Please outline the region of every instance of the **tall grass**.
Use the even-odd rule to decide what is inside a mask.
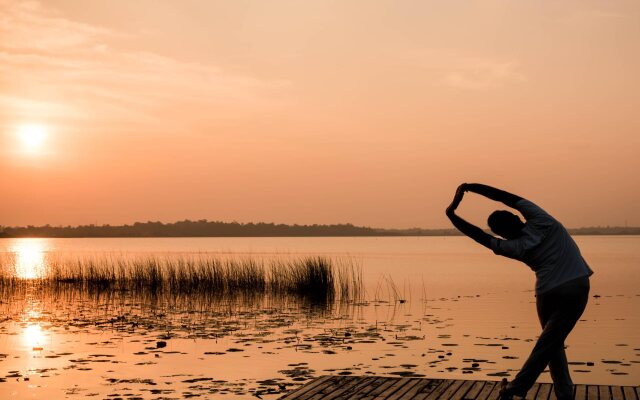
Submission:
[[[332,301],[338,299],[346,301],[358,301],[363,292],[361,270],[351,261],[341,261],[339,266],[331,259],[324,257],[307,257],[287,259],[224,258],[210,255],[202,255],[130,256],[105,254],[90,256],[60,256],[48,258],[42,276],[32,279],[26,279],[16,276],[15,260],[7,256],[0,258],[0,289],[5,290],[26,285],[39,285],[45,288],[60,287],[78,288],[89,292],[112,291],[125,291],[186,296],[200,294],[222,297],[229,296],[283,295],[302,297],[320,301]]]

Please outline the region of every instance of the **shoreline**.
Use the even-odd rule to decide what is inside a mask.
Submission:
[[[9,236],[4,236],[0,235],[0,239],[98,239],[109,238],[113,239],[118,238],[124,239],[151,238],[247,238],[337,238],[341,237],[348,238],[356,238],[361,237],[365,238],[400,237],[460,237],[465,236],[460,233],[452,233],[450,234],[386,234],[364,235],[268,235],[170,235],[154,235],[144,236],[140,235],[134,236],[110,236],[106,235],[100,236],[96,235],[84,236],[43,236],[28,235],[22,236],[17,235]],[[628,237],[640,236],[640,227],[637,232],[614,233],[600,232],[588,233],[567,229],[572,236],[594,236],[601,237],[606,236],[619,237],[630,236]]]

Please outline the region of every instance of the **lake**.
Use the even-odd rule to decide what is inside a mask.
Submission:
[[[540,331],[535,310],[534,273],[523,264],[497,256],[465,237],[380,237],[300,238],[136,238],[92,239],[0,239],[0,257],[22,278],[35,278],[48,268],[50,256],[79,257],[106,255],[122,257],[205,255],[266,260],[319,256],[350,262],[362,272],[364,298],[317,309],[284,299],[222,300],[198,299],[185,296],[165,304],[149,298],[131,297],[127,292],[90,295],[65,291],[50,293],[35,288],[3,291],[0,319],[0,398],[99,396],[138,398],[257,395],[271,399],[307,380],[324,374],[400,376],[424,376],[436,378],[497,379],[512,377],[523,363]],[[576,240],[594,273],[591,282],[591,296],[587,309],[566,343],[574,383],[638,385],[640,369],[640,236],[577,236]],[[551,382],[547,371],[540,380]]]

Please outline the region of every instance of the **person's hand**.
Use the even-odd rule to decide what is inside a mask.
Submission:
[[[455,203],[457,209],[457,205],[461,202],[465,193],[468,189],[467,190],[467,185],[468,184],[464,183],[460,185],[459,185],[454,196],[453,204],[454,203]]]
[[[461,184],[457,189],[453,199],[446,211],[447,215],[451,214],[455,211],[462,200],[464,195],[465,184]]]
[[[448,207],[447,206],[446,213],[449,217],[450,216],[454,214],[456,209],[459,204],[460,201],[454,198],[454,199]]]

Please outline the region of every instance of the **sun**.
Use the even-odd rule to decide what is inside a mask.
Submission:
[[[47,130],[45,126],[37,124],[26,124],[18,127],[18,137],[25,152],[32,153],[40,152],[44,147],[47,137]]]

